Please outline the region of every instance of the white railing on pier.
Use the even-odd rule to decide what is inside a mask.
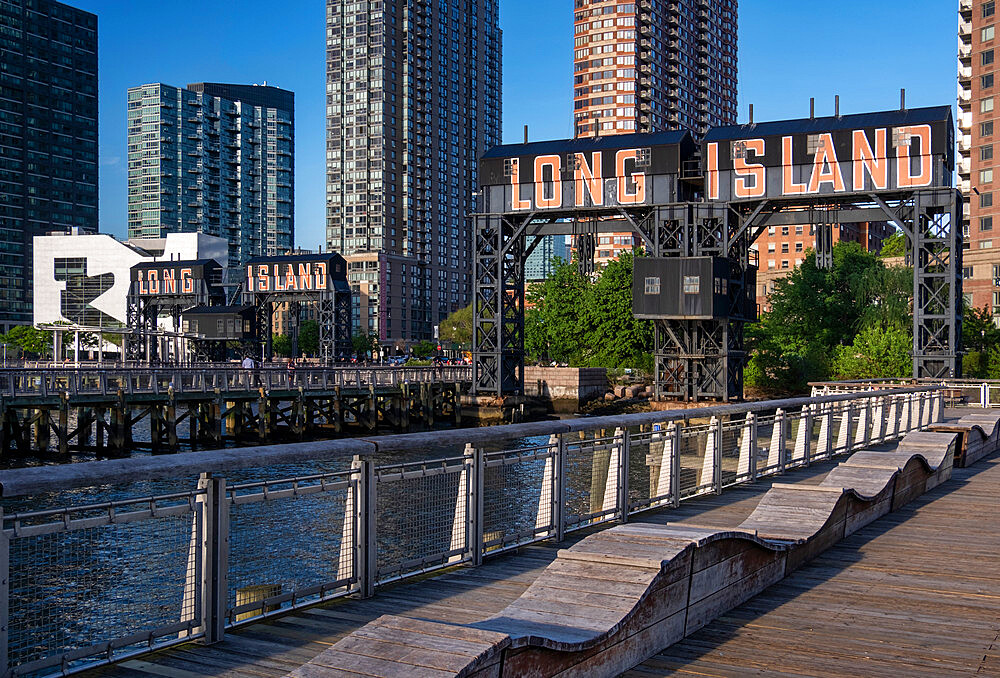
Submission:
[[[177,368],[117,369],[0,369],[0,397],[101,395],[114,396],[120,392],[127,394],[165,394],[172,390],[176,394],[214,392],[215,388],[223,392],[266,390],[273,391],[302,389],[308,391],[331,391],[337,388],[395,387],[407,383],[463,383],[471,380],[471,366],[457,365],[412,367],[367,367],[276,369],[259,369],[247,370],[236,367],[204,369]]]
[[[0,566],[0,675],[63,674],[197,638],[214,643],[230,628],[301,606],[348,594],[370,596],[383,584],[457,564],[478,565],[483,558],[543,539],[561,540],[567,532],[629,517],[652,508],[677,506],[681,501],[884,442],[941,420],[942,388],[929,386],[629,415],[121,459],[6,471],[0,478],[3,503]],[[376,463],[417,450],[439,450],[423,460]]]

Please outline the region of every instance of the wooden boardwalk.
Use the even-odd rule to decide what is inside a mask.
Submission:
[[[909,677],[1000,676],[1000,456],[994,455],[969,468],[954,470],[952,480],[848,537],[784,580],[624,675],[628,678],[650,678],[662,676],[905,676]]]
[[[989,646],[1000,630],[1000,569],[997,560],[1000,533],[995,514],[1000,488],[1000,462],[995,458],[968,470],[956,470],[956,478],[908,507],[869,526],[804,569],[632,672],[636,676],[665,675],[779,675],[765,665],[772,647],[773,661],[793,656],[803,666],[785,675],[836,675],[837,666],[844,674],[869,675],[865,657],[915,659],[909,645],[919,646],[943,666],[963,666],[974,675]],[[354,630],[385,613],[442,621],[471,622],[493,615],[517,598],[555,557],[556,545],[544,543],[489,560],[480,568],[457,568],[442,574],[380,590],[373,599],[337,601],[227,633],[224,642],[211,646],[191,644],[82,674],[89,677],[230,678],[260,678],[285,675]],[[836,463],[826,462],[709,497],[686,502],[678,509],[647,513],[635,522],[686,522],[724,527],[740,524],[772,482],[818,483]],[[798,606],[795,616],[773,627],[760,621],[788,606]],[[884,675],[953,675],[911,672],[908,663],[884,669]],[[815,591],[829,585],[838,585],[829,595],[829,609],[817,604]],[[838,654],[830,645],[853,640],[860,655]],[[769,633],[766,640],[743,642],[751,632]],[[966,540],[964,524],[981,534]],[[885,620],[896,619],[902,630],[892,631]],[[869,599],[886,607],[868,611]],[[941,624],[954,616],[955,628]],[[715,655],[724,655],[731,664],[722,664]],[[559,547],[586,536],[584,531]],[[990,670],[997,672],[995,650]],[[899,529],[914,533],[900,537]]]

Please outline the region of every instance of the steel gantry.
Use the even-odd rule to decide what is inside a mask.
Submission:
[[[655,395],[660,398],[729,400],[743,396],[744,325],[757,319],[755,240],[770,226],[811,224],[815,227],[817,265],[831,267],[835,228],[847,223],[889,221],[907,236],[906,262],[913,266],[913,376],[918,377],[960,377],[962,280],[962,196],[950,185],[954,159],[954,132],[949,106],[712,128],[698,147],[687,132],[627,135],[502,146],[487,152],[481,160],[482,212],[473,215],[475,238],[474,275],[473,392],[498,396],[523,393],[525,260],[543,236],[576,235],[581,272],[591,273],[598,234],[631,231],[639,236],[648,255],[662,260],[665,272],[671,259],[710,258],[724,262],[725,275],[714,279],[716,296],[724,299],[722,313],[715,298],[711,313],[662,312],[652,316],[654,324]]]

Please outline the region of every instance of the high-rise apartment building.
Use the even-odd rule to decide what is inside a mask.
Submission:
[[[35,235],[61,231],[97,232],[98,226],[98,127],[97,16],[51,0],[5,0],[0,3],[0,332],[16,324],[32,323],[32,240]]]
[[[732,124],[736,121],[737,87],[737,0],[644,0],[635,3],[618,0],[575,0],[574,115],[577,136],[661,131],[686,127],[699,137],[711,126]]]
[[[128,237],[162,237],[171,232],[199,232],[228,239],[231,265],[242,264],[254,256],[287,254],[294,242],[294,93],[269,86],[200,83],[181,88],[156,83],[128,89]]]
[[[1000,75],[997,71],[997,60],[1000,56],[1000,42],[996,38],[999,25],[996,0],[959,0],[958,63],[958,172],[959,186],[965,197],[965,219],[963,265],[963,289],[967,306],[989,309],[996,323],[1000,324],[1000,144],[994,144],[995,135],[1000,134],[1000,123],[996,122],[996,110],[1000,105],[1000,88],[995,81]]]
[[[473,234],[467,215],[475,211],[478,156],[501,140],[501,33],[498,26],[498,0],[371,0],[327,0],[327,240],[330,248],[346,256],[354,295],[356,332],[374,334],[384,346],[432,338],[434,327],[450,313],[471,303]]]
[[[711,126],[733,124],[736,120],[737,92],[737,0],[644,0],[636,3],[619,0],[576,0],[574,19],[574,112],[575,134],[579,137],[661,131],[686,128],[699,137]],[[594,263],[599,267],[640,243],[630,230],[601,235],[595,249]]]
[[[525,260],[525,280],[529,282],[544,280],[551,275],[554,270],[554,260],[558,258],[564,261],[569,261],[571,257],[566,236],[559,235],[557,236],[547,236],[543,238]]]

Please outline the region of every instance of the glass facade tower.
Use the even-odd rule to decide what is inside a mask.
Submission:
[[[54,231],[96,232],[98,227],[98,129],[97,16],[51,0],[5,0],[0,3],[0,331],[16,324],[32,323],[32,237]]]
[[[294,238],[294,93],[268,86],[197,83],[183,89],[161,84],[150,84],[128,89],[128,237],[163,237],[170,232],[200,232],[228,239],[231,265],[244,264],[252,256],[285,254],[292,249]]]
[[[327,243],[347,258],[354,295],[356,329],[376,336],[383,347],[432,338],[433,327],[453,311],[471,303],[472,231],[467,215],[475,210],[478,156],[501,140],[501,43],[497,0],[373,0],[368,2],[327,0]]]

